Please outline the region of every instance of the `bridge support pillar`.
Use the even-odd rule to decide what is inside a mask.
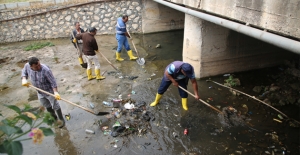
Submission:
[[[183,47],[183,61],[189,63],[195,67],[195,76],[198,78],[213,76],[227,73],[231,73],[274,66],[282,63],[286,59],[291,59],[295,54],[258,40],[239,33],[206,21],[191,15],[185,14],[184,36]]]

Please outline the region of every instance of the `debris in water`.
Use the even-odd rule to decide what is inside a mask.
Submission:
[[[156,48],[160,48],[161,46],[162,45],[158,44],[157,43]]]
[[[230,74],[225,74],[222,76],[226,76],[224,77],[229,76],[230,76]]]
[[[134,91],[132,91],[131,94],[136,94],[136,92]]]
[[[95,107],[93,103],[90,102],[89,104],[92,109],[94,109],[94,107]]]
[[[148,81],[152,80],[150,79],[152,78],[147,78]]]
[[[279,117],[282,121],[283,117],[279,114],[278,113],[278,119]]]
[[[71,117],[70,113],[69,113],[65,115],[65,117],[67,121],[71,119]]]
[[[156,75],[154,72],[152,75],[151,73],[151,77],[152,77]]]
[[[184,129],[184,135],[188,135],[188,129]]]
[[[179,136],[178,135],[176,132],[173,132],[173,135],[175,138]]]
[[[87,133],[94,134],[96,133],[92,130],[86,129],[85,132]]]
[[[103,104],[107,106],[111,106],[111,104],[109,102],[103,101]]]
[[[282,121],[274,118],[272,119],[277,122],[282,123]]]

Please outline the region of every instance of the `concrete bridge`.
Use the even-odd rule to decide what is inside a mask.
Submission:
[[[55,4],[55,9],[47,8],[33,8],[17,10],[0,10],[0,26],[1,32],[0,39],[0,43],[30,40],[50,39],[64,37],[68,37],[73,26],[74,21],[80,21],[81,25],[85,29],[90,26],[95,26],[98,30],[98,34],[114,34],[115,20],[119,15],[125,13],[129,15],[130,20],[127,25],[128,29],[134,33],[149,33],[174,30],[179,29],[184,29],[183,53],[183,61],[189,62],[195,67],[196,75],[198,78],[249,70],[273,66],[282,63],[284,59],[293,59],[299,63],[300,45],[300,0],[164,0],[101,0],[97,1],[91,0],[89,2],[59,7]]]
[[[177,16],[172,18],[175,26],[177,21],[185,20],[184,21],[183,61],[191,63],[196,69],[196,77],[207,77],[222,74],[261,68],[272,66],[282,63],[284,59],[291,59],[296,57],[299,62],[300,46],[300,0],[294,0],[285,1],[279,0],[169,0],[165,1],[159,0],[155,0],[144,6],[149,17],[156,16],[173,15]],[[162,31],[169,29],[169,26],[163,27],[164,22],[156,18],[154,22],[144,17],[143,25],[146,25],[152,29],[143,28],[143,33]],[[166,7],[175,9],[174,10],[166,9]],[[178,14],[179,10],[183,14]]]

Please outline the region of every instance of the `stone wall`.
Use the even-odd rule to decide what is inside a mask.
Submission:
[[[35,40],[55,38],[68,37],[72,29],[74,29],[74,22],[78,20],[85,31],[88,27],[93,26],[98,29],[98,34],[115,34],[115,29],[116,19],[122,14],[126,14],[130,17],[127,23],[127,27],[131,32],[136,33],[142,32],[142,19],[141,15],[142,7],[142,0],[132,0],[130,1],[117,1],[91,2],[87,4],[67,7],[50,11],[46,9],[28,10],[14,10],[2,12],[0,17],[12,17],[16,19],[0,20],[0,26],[1,32],[0,39],[0,43],[9,42],[14,42],[28,40]],[[37,15],[32,15],[34,13]]]

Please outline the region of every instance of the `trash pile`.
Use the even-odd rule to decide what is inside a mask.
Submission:
[[[247,118],[245,115],[243,115],[240,113],[234,108],[230,106],[222,108],[222,114],[220,114],[218,115],[220,120],[221,124],[226,127],[237,126],[244,126],[247,122],[248,119]]]
[[[149,111],[146,110],[146,103],[143,101],[135,102],[134,100],[130,99],[122,100],[120,96],[116,99],[112,99],[111,101],[103,101],[103,105],[107,108],[111,108],[111,110],[110,114],[105,116],[110,120],[103,124],[101,120],[96,121],[95,124],[99,126],[99,127],[103,132],[104,135],[109,135],[113,137],[118,137],[127,136],[131,134],[135,134],[139,136],[139,137],[143,135],[148,132],[151,128],[149,121],[154,121],[155,119],[154,115]],[[112,125],[108,123],[114,122],[116,122]]]

